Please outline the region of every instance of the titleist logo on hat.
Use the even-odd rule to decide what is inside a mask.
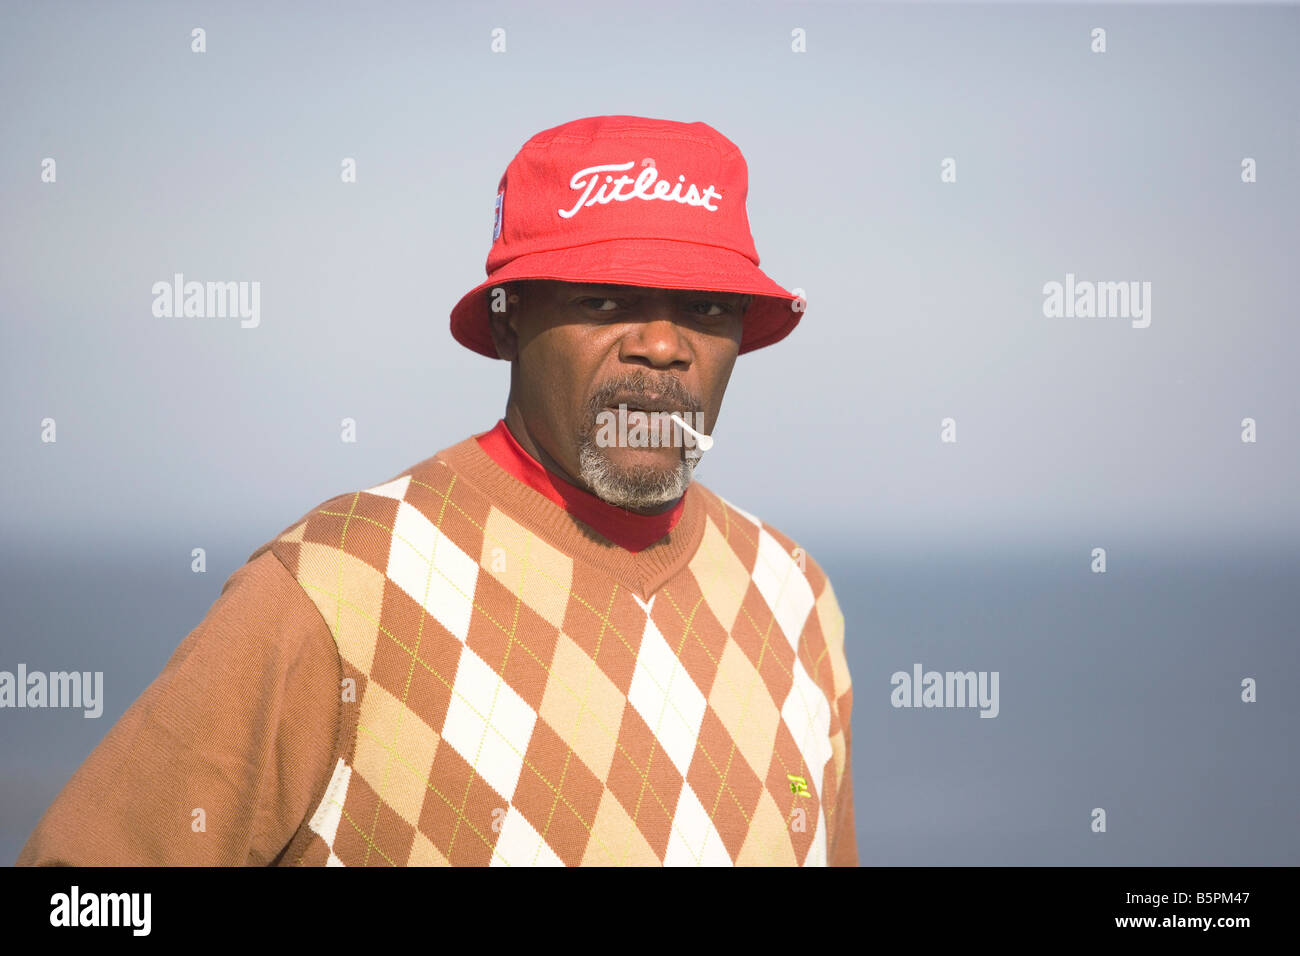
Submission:
[[[487,358],[500,358],[490,327],[500,288],[511,282],[531,280],[748,294],[754,297],[745,310],[739,354],[777,342],[798,324],[807,307],[803,297],[781,287],[760,269],[747,209],[748,168],[739,146],[705,122],[683,122],[619,114],[586,117],[537,132],[521,147],[498,180],[493,234],[485,265],[486,280],[461,297],[451,313],[451,331],[457,341]]]
[[[616,178],[608,173],[625,171],[635,167],[635,162],[589,166],[573,174],[568,187],[583,194],[570,210],[557,210],[560,217],[571,218],[582,208],[598,203],[607,204],[612,201],[622,202],[633,199],[670,201],[715,211],[719,208],[710,204],[710,199],[720,199],[721,195],[711,184],[701,191],[694,183],[686,183],[686,175],[679,175],[677,183],[671,185],[668,179],[660,179],[652,160],[642,160],[647,164],[635,179],[625,175]],[[596,188],[601,179],[601,173],[606,173],[603,184]],[[624,193],[624,187],[631,185],[630,189]]]

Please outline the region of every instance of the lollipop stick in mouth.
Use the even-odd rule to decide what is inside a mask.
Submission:
[[[686,431],[695,437],[697,441],[697,445],[701,451],[709,451],[713,445],[714,441],[712,437],[701,433],[692,428],[680,417],[676,414],[672,414],[670,418]]]

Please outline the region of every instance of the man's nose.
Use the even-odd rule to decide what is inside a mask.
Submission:
[[[671,299],[656,299],[639,302],[628,331],[621,342],[620,359],[633,364],[644,364],[657,368],[689,368],[692,356],[686,336],[678,315],[676,305]]]

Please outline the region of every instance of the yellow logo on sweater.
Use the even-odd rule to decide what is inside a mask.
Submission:
[[[791,792],[797,796],[812,796],[807,788],[807,783],[805,777],[787,774],[787,778],[790,782]]]

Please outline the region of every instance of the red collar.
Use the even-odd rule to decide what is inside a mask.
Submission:
[[[611,504],[551,473],[521,447],[502,418],[492,430],[475,437],[485,453],[504,469],[525,484],[542,494],[609,540],[632,553],[639,552],[668,534],[678,522],[685,506],[685,493],[671,510],[657,515],[642,515]]]

